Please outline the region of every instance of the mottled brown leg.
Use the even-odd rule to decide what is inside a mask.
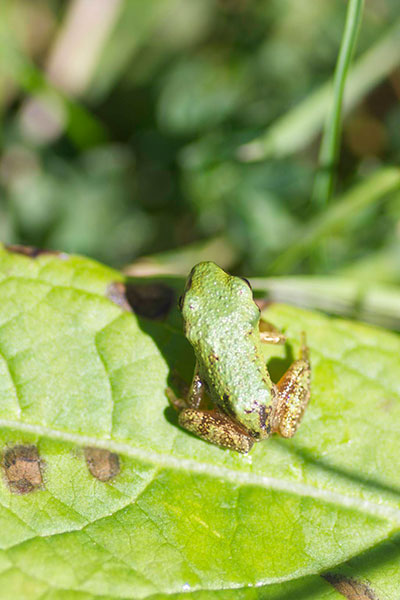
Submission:
[[[196,363],[194,374],[190,387],[188,391],[186,399],[177,398],[172,389],[168,387],[166,391],[167,396],[171,404],[176,410],[181,411],[186,408],[199,408],[204,394],[204,386],[201,380],[199,373],[197,362]]]
[[[222,413],[216,410],[203,411],[191,408],[187,408],[179,414],[179,422],[182,427],[195,434],[199,437],[218,446],[244,453],[249,452],[253,444],[253,439],[247,433],[242,430],[228,417]]]
[[[304,332],[302,335],[302,345],[299,359],[293,363],[280,379],[276,386],[278,394],[273,423],[273,430],[278,433],[283,437],[288,438],[294,435],[300,423],[310,398],[310,375],[311,371],[308,353],[308,348],[306,344]]]
[[[284,344],[286,340],[286,337],[270,323],[260,318],[259,328],[260,332],[260,338],[261,342],[265,343],[280,344]]]

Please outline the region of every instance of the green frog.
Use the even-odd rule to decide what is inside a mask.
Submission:
[[[276,433],[284,437],[291,437],[295,434],[310,398],[310,366],[308,350],[303,332],[299,359],[292,364],[277,383],[273,383],[263,358],[261,343],[284,343],[286,338],[271,325],[260,318],[260,310],[254,301],[250,283],[242,278],[230,275],[213,262],[201,262],[193,268],[187,279],[184,292],[179,301],[179,307],[182,313],[185,335],[195,351],[196,364],[192,382],[185,400],[177,398],[169,387],[167,391],[170,402],[179,412],[179,422],[181,426],[203,439],[216,445],[243,453],[248,453],[256,441],[260,441]],[[212,403],[211,407],[204,404],[204,394]]]

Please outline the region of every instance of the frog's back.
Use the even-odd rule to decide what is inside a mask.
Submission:
[[[201,343],[193,345],[198,362],[202,379],[206,382],[212,401],[224,411],[257,437],[261,434],[265,435],[265,425],[272,401],[273,387],[268,371],[263,359],[260,346],[258,328],[250,328],[233,314],[228,320],[224,317],[217,322],[214,315],[211,323],[203,322]]]
[[[207,384],[212,401],[233,418],[256,437],[267,435],[265,423],[271,406],[274,389],[262,357],[258,330],[260,311],[254,302],[250,284],[241,278],[229,275],[213,263],[205,262],[195,266],[188,277],[181,307],[185,325],[185,333],[195,352],[202,380]]]

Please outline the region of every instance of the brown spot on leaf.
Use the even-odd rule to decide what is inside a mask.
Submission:
[[[162,283],[150,283],[141,285],[131,284],[127,284],[127,298],[135,313],[141,316],[151,319],[162,319],[167,316],[175,302],[175,293],[172,288]]]
[[[18,445],[5,450],[2,463],[8,485],[12,493],[23,494],[29,493],[41,487],[43,482],[41,470],[42,464],[36,446],[32,445]]]
[[[120,282],[111,282],[107,288],[106,294],[109,299],[113,302],[119,306],[124,310],[132,312],[132,308],[128,302],[126,295],[126,287],[124,283]]]
[[[130,283],[124,284],[121,282],[114,282],[107,288],[107,297],[125,310],[134,312],[140,316],[150,319],[159,320],[165,318],[168,314],[175,301],[175,293],[172,288],[162,283],[154,283],[138,284]]]
[[[110,480],[120,473],[120,468],[119,459],[118,455],[107,450],[100,448],[88,447],[84,449],[86,462],[89,470],[92,475],[100,481],[105,482]]]
[[[321,576],[329,583],[342,595],[349,600],[379,600],[378,596],[373,591],[367,583],[363,583],[355,579],[346,577],[345,576],[331,573],[328,573]]]
[[[25,255],[31,258],[35,258],[41,255],[47,254],[52,255],[59,256],[62,260],[68,258],[68,254],[58,251],[47,249],[40,249],[32,246],[18,245],[7,245],[6,248],[8,252]]]

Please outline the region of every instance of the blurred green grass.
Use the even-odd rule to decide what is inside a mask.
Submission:
[[[345,88],[345,115],[336,174],[336,194],[327,207],[310,201],[317,170],[321,131],[332,99],[331,81],[345,24],[346,3],[341,0],[257,0],[113,0],[108,3],[66,2],[51,0],[5,0],[0,27],[0,106],[1,130],[0,187],[0,238],[7,243],[21,243],[86,254],[116,266],[150,264],[142,258],[154,255],[152,270],[178,272],[205,255],[246,276],[297,275],[338,276],[393,285],[400,284],[400,182],[396,168],[400,155],[400,6],[397,0],[371,0],[366,2],[354,57]],[[375,183],[384,173],[392,173],[391,185],[375,191]]]

